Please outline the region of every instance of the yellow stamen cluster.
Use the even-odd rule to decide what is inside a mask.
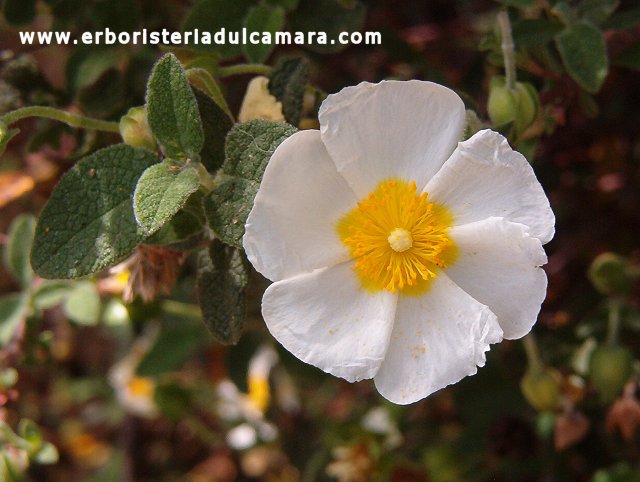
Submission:
[[[375,290],[384,289],[394,293],[398,291],[410,294],[416,290],[421,291],[428,289],[428,282],[437,276],[438,271],[454,260],[455,248],[448,234],[452,219],[445,208],[428,200],[427,193],[418,194],[415,183],[397,179],[389,179],[382,182],[351,211],[338,222],[338,232],[342,241],[349,249],[356,261],[355,268],[364,285]]]

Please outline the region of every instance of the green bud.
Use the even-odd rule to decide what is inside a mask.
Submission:
[[[612,402],[622,391],[625,384],[632,375],[633,354],[626,348],[618,345],[602,345],[594,350],[590,360],[589,379],[592,385],[598,392],[603,402],[608,403]]]
[[[540,368],[529,368],[522,379],[520,384],[521,390],[525,398],[533,408],[539,411],[554,411],[559,407],[560,399],[562,378],[560,373],[555,369],[548,367]]]
[[[120,133],[125,143],[133,147],[142,147],[153,151],[157,150],[157,145],[155,140],[148,125],[145,108],[141,106],[131,108],[126,115],[121,118],[119,125]]]
[[[514,89],[507,89],[505,77],[494,77],[491,82],[487,108],[490,119],[496,125],[501,125],[513,123],[516,133],[519,134],[528,128],[535,120],[538,114],[539,100],[538,95],[534,88],[529,83],[516,82]]]
[[[595,258],[590,267],[588,273],[588,277],[596,289],[601,293],[605,295],[625,295],[632,291],[635,274],[628,260],[616,254],[607,252],[600,255]]]

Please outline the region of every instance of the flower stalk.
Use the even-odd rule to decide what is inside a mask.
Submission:
[[[514,90],[516,86],[516,77],[515,56],[514,45],[509,17],[506,11],[502,11],[498,14],[497,19],[501,34],[502,41],[501,46],[503,55],[506,81],[506,86],[508,90]]]
[[[240,64],[228,66],[220,67],[218,73],[221,78],[237,75],[250,74],[262,75],[266,75],[270,73],[271,67],[262,64],[252,63],[245,64]]]
[[[535,336],[533,333],[529,333],[529,334],[522,338],[522,340],[530,370],[534,372],[539,372],[543,370],[544,365],[541,359],[540,354]]]
[[[621,326],[621,313],[622,303],[620,299],[614,297],[609,302],[608,322],[606,343],[611,346],[614,346],[618,344],[619,334]]]
[[[87,117],[47,106],[30,106],[17,109],[6,114],[0,118],[0,120],[8,125],[23,119],[30,117],[41,117],[59,121],[65,123],[69,126],[115,133],[119,133],[119,126],[117,122],[106,121]]]

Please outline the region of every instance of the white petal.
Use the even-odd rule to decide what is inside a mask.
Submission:
[[[348,262],[329,268],[325,268],[274,283],[266,290],[262,305],[263,316],[270,332],[282,345],[300,359],[336,376],[355,381],[373,377],[382,362],[392,328],[397,296],[385,291],[371,293],[362,288],[353,270],[353,262]]]
[[[553,237],[555,219],[547,198],[530,165],[524,156],[511,148],[503,136],[490,130],[483,130],[461,143],[439,172],[431,179],[425,188],[431,199],[448,207],[454,216],[456,225],[469,223],[491,217],[503,217],[510,221],[523,224],[528,227],[530,235],[539,239],[545,244]]]
[[[528,333],[535,322],[546,294],[547,281],[546,273],[539,267],[548,262],[540,241],[526,234],[526,226],[509,222],[501,218],[490,218],[485,220],[452,228],[449,234],[459,250],[459,258],[445,270],[447,275],[459,286],[477,300],[486,305],[495,313],[507,339],[517,339]]]
[[[502,338],[502,332],[493,313],[458,287],[445,274],[440,273],[424,296],[399,297],[395,323],[385,359],[375,378],[375,384],[379,392],[390,401],[400,404],[413,403],[448,385],[477,372],[477,366],[484,366],[485,355],[490,343],[498,343]]]
[[[383,180],[390,177],[399,177],[408,181],[414,180],[420,190],[439,169],[455,148],[464,127],[465,119],[464,103],[452,90],[434,83],[418,81],[384,81],[378,84],[362,83],[353,87],[348,87],[335,94],[328,96],[322,105],[319,114],[322,138],[338,169],[342,173],[359,197],[364,197]]]
[[[276,149],[268,164],[252,209],[248,217],[243,244],[248,257],[255,268],[266,277],[275,281],[318,268],[335,265],[349,258],[349,252],[341,242],[336,229],[338,220],[356,205],[356,197],[342,177],[338,174],[332,161],[328,155],[317,130],[299,131],[287,139]]]

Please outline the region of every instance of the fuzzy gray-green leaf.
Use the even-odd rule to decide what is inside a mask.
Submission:
[[[555,37],[556,45],[560,53],[564,66],[571,77],[585,90],[590,93],[595,93],[599,91],[608,73],[608,63],[605,43],[601,32],[591,24],[579,22],[567,27]]]
[[[271,73],[268,87],[271,94],[275,96],[282,104],[283,108],[283,113],[287,121],[293,125],[298,125],[300,121],[306,84],[308,77],[308,64],[303,58],[297,57],[291,58],[284,58],[279,61],[274,68]]]
[[[202,117],[202,121],[204,134],[204,144],[201,153],[201,161],[208,171],[213,173],[219,169],[223,164],[225,155],[224,148],[226,136],[233,125],[233,121],[218,104],[216,101],[195,87],[194,91]]]
[[[204,201],[204,207],[209,225],[219,239],[231,246],[241,248],[245,222],[250,211],[268,161],[279,144],[297,130],[288,124],[259,120],[255,120],[235,125],[227,137],[226,148],[226,160],[222,169],[224,175],[217,186]]]
[[[28,309],[28,299],[25,293],[15,293],[4,296],[0,298],[0,347],[5,346],[13,338],[15,331],[22,320],[26,317]]]
[[[208,250],[200,253],[197,286],[199,300],[205,324],[218,341],[225,344],[235,344],[240,337],[246,313],[246,304],[245,291],[248,280],[248,268],[240,250],[226,246],[214,240]]]
[[[197,103],[188,81],[184,70],[177,58],[172,54],[166,54],[156,64],[151,74],[147,87],[147,112],[148,122],[154,136],[162,148],[166,156],[174,159],[194,158],[202,149],[204,137]]]
[[[31,263],[35,272],[45,278],[76,278],[99,271],[126,258],[144,237],[144,233],[135,220],[133,209],[133,193],[138,180],[144,170],[157,162],[156,155],[144,149],[136,149],[126,145],[119,145],[106,148],[82,159],[62,177],[41,214],[37,225],[31,256]]]
[[[143,173],[138,182],[135,190],[133,202],[136,219],[146,234],[154,233],[173,217],[186,203],[190,195],[198,189],[200,183],[197,170],[192,166],[181,167],[177,166],[170,160],[165,160],[164,162],[151,166]]]
[[[253,120],[235,125],[228,135],[226,143],[226,160],[223,166],[223,172],[229,175],[236,176],[260,183],[266,166],[271,156],[279,144],[298,130],[294,127],[284,123],[262,120]]]

